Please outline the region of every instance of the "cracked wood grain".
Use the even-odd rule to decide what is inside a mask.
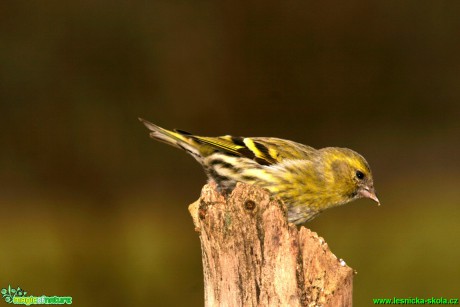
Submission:
[[[238,183],[230,195],[224,196],[217,191],[215,185],[210,184],[203,187],[200,199],[189,207],[196,229],[199,234],[201,243],[206,306],[352,306],[352,288],[353,270],[342,262],[330,251],[326,242],[314,232],[302,226],[299,230],[295,225],[287,223],[285,206],[281,202],[271,198],[268,192],[257,187]]]

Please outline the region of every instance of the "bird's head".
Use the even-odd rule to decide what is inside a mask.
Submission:
[[[329,179],[334,183],[332,185],[334,190],[339,193],[342,198],[341,204],[343,204],[355,199],[362,198],[368,198],[375,201],[380,205],[380,202],[376,195],[374,187],[372,173],[366,160],[359,154],[347,148],[341,148],[329,147],[320,150],[324,162],[329,174],[331,175]]]

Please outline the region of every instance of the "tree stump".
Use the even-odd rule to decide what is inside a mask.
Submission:
[[[238,183],[236,187],[230,195],[224,196],[217,191],[215,184],[208,184],[203,187],[200,199],[191,205],[189,209],[194,221],[196,231],[200,233],[205,291],[205,306],[352,306],[352,286],[353,270],[331,252],[323,238],[303,226],[298,230],[296,226],[287,222],[286,209],[282,202],[271,198],[268,192],[255,186]]]

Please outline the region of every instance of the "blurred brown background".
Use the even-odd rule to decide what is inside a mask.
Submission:
[[[111,1],[45,2],[3,1],[0,5],[0,287],[20,286],[33,295],[71,295],[78,306],[202,306],[203,300],[200,247],[186,207],[197,198],[206,179],[198,164],[184,153],[149,139],[145,128],[137,121],[138,115],[167,128],[178,128],[204,135],[274,136],[291,139],[316,147],[333,146],[349,147],[363,154],[372,166],[382,207],[364,199],[327,212],[307,225],[326,239],[334,253],[358,271],[354,284],[355,306],[371,305],[373,297],[459,297],[460,249],[460,141],[460,3],[452,1],[355,1],[325,5],[312,1],[269,1],[260,2],[202,1]]]

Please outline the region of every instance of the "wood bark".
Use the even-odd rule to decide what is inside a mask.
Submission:
[[[271,198],[268,192],[257,187],[238,183],[230,195],[225,196],[218,192],[214,183],[203,187],[200,199],[189,207],[196,229],[200,236],[204,278],[205,306],[352,306],[352,286],[353,270],[331,252],[323,238],[303,226],[299,229],[286,221],[286,209],[282,202]]]

